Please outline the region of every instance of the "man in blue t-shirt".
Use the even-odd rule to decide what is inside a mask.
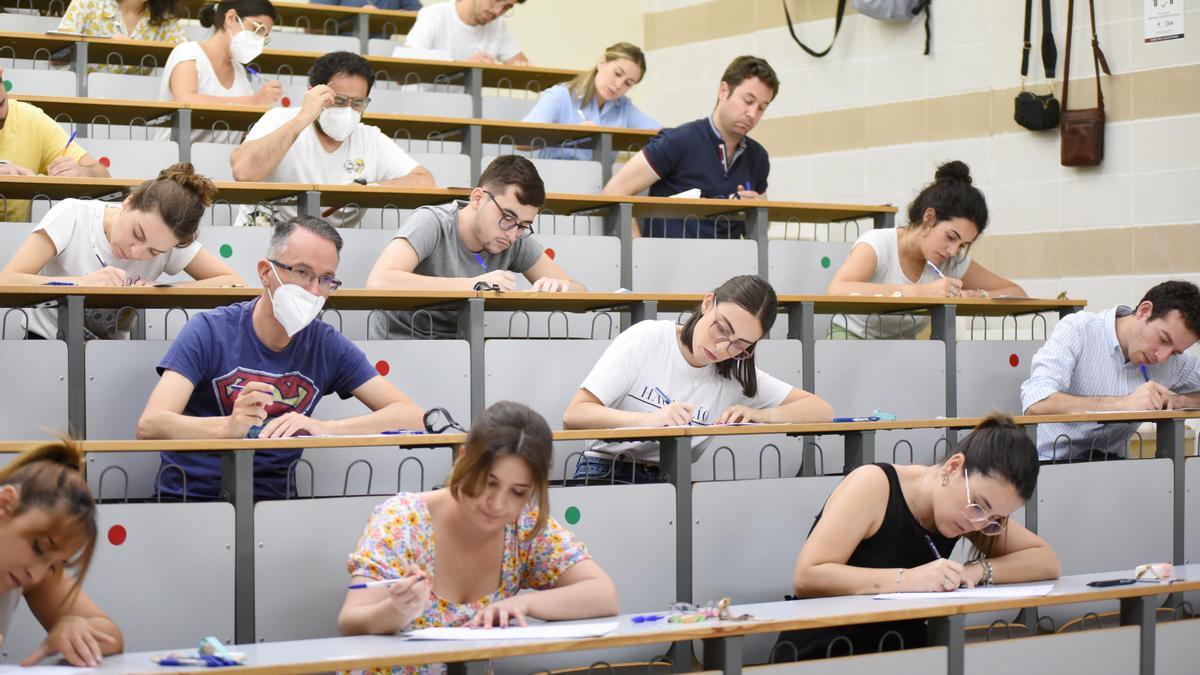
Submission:
[[[767,149],[746,135],[755,127],[778,92],[779,80],[766,60],[751,56],[739,56],[730,63],[721,79],[716,103],[712,115],[673,128],[663,129],[608,182],[602,193],[617,195],[635,195],[649,189],[649,196],[668,197],[697,188],[702,198],[765,199],[770,166]],[[692,218],[677,220],[652,217],[635,223],[634,236],[705,238],[738,238],[745,234],[744,223],[725,219],[703,220]]]
[[[393,429],[422,429],[422,410],[375,370],[358,347],[326,323],[314,320],[329,295],[342,284],[335,276],[343,239],[326,221],[310,216],[299,216],[276,226],[265,257],[256,266],[264,291],[259,298],[206,312],[190,319],[157,368],[161,376],[139,420],[137,434],[140,439],[280,438],[305,435],[371,434]],[[214,453],[162,452],[162,466],[177,465],[185,475],[188,500],[220,499],[220,456]],[[287,470],[303,450],[258,451],[255,461],[255,499],[287,497]],[[357,398],[373,412],[341,420],[319,420],[309,417],[322,397],[330,393]],[[179,500],[185,494],[180,470],[162,470],[156,491],[163,497]]]

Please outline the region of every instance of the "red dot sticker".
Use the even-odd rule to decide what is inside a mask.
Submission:
[[[385,360],[380,360],[375,363],[375,368],[380,375],[385,376],[389,375],[390,369],[390,364]]]
[[[555,259],[556,255],[556,253],[554,249],[550,248],[546,248],[545,251],[546,255],[551,259]]]
[[[290,102],[291,104],[290,98],[285,96],[281,99],[281,103],[284,108],[290,107]]]
[[[1019,366],[1020,360],[1018,354],[1011,354],[1009,358],[1009,362],[1011,367],[1015,368]]]
[[[99,158],[99,163],[105,167],[105,168],[109,168],[111,163],[109,158],[103,156]]]
[[[113,525],[108,532],[108,539],[111,544],[115,546],[119,546],[124,544],[127,538],[127,531],[122,525]]]

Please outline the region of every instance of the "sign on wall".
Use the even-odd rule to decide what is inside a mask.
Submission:
[[[1144,0],[1144,42],[1150,43],[1184,38],[1184,0]]]

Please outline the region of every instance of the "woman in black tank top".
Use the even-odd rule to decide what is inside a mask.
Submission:
[[[793,582],[795,595],[801,598],[900,592],[937,592],[989,583],[1017,583],[1058,577],[1061,568],[1057,555],[1040,537],[1007,518],[1033,494],[1039,467],[1035,445],[1007,416],[996,414],[985,420],[959,444],[959,451],[941,464],[929,467],[874,464],[853,470],[830,496],[814,524],[796,562]],[[925,621],[905,621],[782,633],[773,653],[774,661],[789,661],[926,646]],[[971,561],[964,565],[948,559],[960,537],[972,542]]]

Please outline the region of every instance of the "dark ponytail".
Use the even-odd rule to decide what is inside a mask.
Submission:
[[[729,279],[714,291],[714,305],[723,302],[733,302],[754,316],[759,320],[764,338],[768,335],[777,317],[778,308],[776,291],[767,282],[757,275],[743,275]],[[727,359],[716,364],[717,372],[726,379],[735,379],[741,384],[743,394],[747,397],[755,397],[757,392],[755,357],[753,352],[750,357],[742,360]],[[684,325],[682,333],[682,342],[690,351],[696,324],[703,315],[702,304],[692,314]]]
[[[953,160],[940,165],[935,174],[935,180],[921,191],[909,206],[908,215],[910,225],[920,226],[923,220],[923,213],[931,207],[938,222],[960,217],[974,223],[980,234],[985,230],[988,220],[988,210],[984,196],[979,189],[973,186],[969,167],[961,161]]]
[[[278,23],[278,14],[269,0],[223,0],[218,3],[207,4],[200,11],[198,17],[200,25],[205,28],[215,27],[215,32],[224,29],[224,17],[230,9],[234,9],[238,17],[259,16],[269,16],[273,22]]]
[[[169,21],[179,18],[179,4],[180,0],[147,0],[146,7],[148,14],[148,23],[153,26],[159,26]]]

